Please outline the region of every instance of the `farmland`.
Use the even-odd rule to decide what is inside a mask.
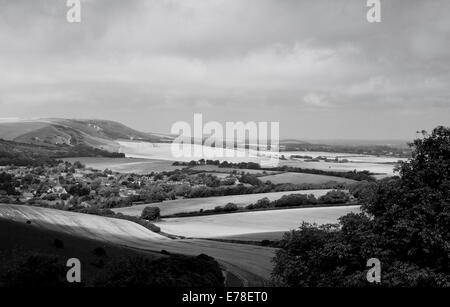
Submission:
[[[317,224],[336,223],[339,217],[351,212],[359,212],[359,206],[340,206],[338,207],[304,208],[261,211],[216,215],[165,219],[157,224],[163,232],[190,237],[201,238],[227,237],[247,234],[268,233],[286,231],[297,228],[302,222],[317,223]]]
[[[333,181],[340,183],[352,183],[356,181],[350,179],[339,177],[312,174],[302,173],[287,172],[279,174],[272,175],[259,177],[260,180],[264,182],[269,181],[275,184],[291,183],[294,184],[321,184]]]
[[[366,170],[374,173],[381,174],[380,178],[393,175],[394,163],[405,159],[394,157],[375,156],[367,155],[361,155],[332,152],[287,151],[285,152],[268,152],[264,153],[274,158],[284,155],[287,160],[279,160],[278,166],[286,165],[294,167],[318,169],[332,171],[354,171],[352,170],[362,171]],[[152,143],[124,141],[119,141],[120,147],[120,152],[124,153],[128,157],[165,160],[175,161],[180,159],[174,157],[171,150],[171,144],[165,143]],[[248,157],[238,157],[236,152],[230,154],[230,157],[225,156],[206,157],[202,156],[185,158],[180,160],[187,162],[191,160],[198,160],[202,158],[238,163],[239,162],[261,162],[262,157],[258,157],[256,151],[249,151]],[[319,161],[320,162],[305,162],[304,159],[291,158],[292,155],[310,156],[314,158],[321,156],[332,159],[337,157],[341,159],[344,158],[349,162],[339,162],[339,163]],[[208,166],[205,166],[205,171],[216,171],[220,168],[213,169]],[[260,173],[263,171],[255,170],[248,171],[252,173]],[[201,152],[205,150],[203,145]]]
[[[0,217],[6,219],[24,223],[29,220],[32,225],[41,229],[50,230],[91,239],[95,239],[127,247],[154,252],[159,252],[163,250],[173,253],[196,255],[203,253],[212,256],[223,265],[225,269],[241,279],[244,285],[255,286],[264,285],[269,278],[272,268],[271,260],[276,249],[263,247],[239,244],[235,244],[201,240],[173,240],[152,232],[137,224],[123,220],[57,210],[19,205],[6,205],[0,205]]]
[[[140,216],[143,209],[147,206],[155,206],[159,207],[161,211],[161,215],[170,215],[183,212],[193,212],[195,211],[213,209],[217,206],[223,206],[231,202],[235,204],[239,207],[243,207],[247,205],[255,203],[260,199],[267,197],[271,201],[279,199],[284,195],[295,194],[312,194],[318,197],[324,195],[331,190],[325,189],[318,190],[288,191],[279,192],[236,195],[213,197],[180,199],[171,201],[165,201],[161,203],[157,203],[138,205],[127,207],[111,209],[115,212],[133,216]]]

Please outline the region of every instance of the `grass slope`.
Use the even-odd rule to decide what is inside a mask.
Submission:
[[[28,224],[16,220],[12,220],[5,218],[0,218],[0,253],[2,260],[0,263],[0,272],[6,271],[24,254],[43,254],[55,256],[64,263],[70,258],[77,258],[82,262],[81,272],[83,280],[90,280],[102,271],[101,263],[110,259],[126,258],[143,256],[150,260],[154,260],[161,257],[166,257],[161,254],[151,252],[132,249],[85,237],[40,227],[36,224]],[[105,256],[96,255],[93,250],[97,248],[101,248],[106,252]],[[54,243],[56,239],[63,243],[63,247],[56,247]]]
[[[145,251],[159,252],[163,250],[173,253],[197,256],[202,253],[215,258],[227,271],[240,278],[245,286],[260,286],[266,284],[269,279],[273,266],[271,260],[274,256],[275,249],[266,247],[217,242],[206,240],[172,240],[154,233],[139,225],[128,221],[84,214],[20,205],[14,205],[2,204],[0,208],[0,217],[23,223],[29,220],[31,224],[40,228],[107,242]]]

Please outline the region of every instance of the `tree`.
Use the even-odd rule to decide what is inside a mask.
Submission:
[[[224,210],[224,211],[229,212],[238,210],[238,206],[236,204],[232,203],[229,203],[225,205]]]
[[[158,207],[154,207],[148,206],[143,209],[141,216],[142,219],[151,220],[155,220],[160,218],[160,210]]]
[[[333,190],[328,192],[324,195],[319,198],[319,201],[326,204],[330,204],[347,203],[350,199],[349,195],[346,192],[338,190]]]
[[[79,161],[75,161],[73,164],[73,166],[77,169],[83,169],[86,167]]]
[[[276,253],[273,277],[277,283],[290,286],[366,286],[370,285],[366,280],[366,261],[370,258],[377,258],[381,261],[383,274],[381,281],[383,286],[450,286],[450,128],[436,127],[431,134],[423,133],[423,137],[415,140],[412,144],[412,158],[399,166],[399,177],[388,178],[374,184],[366,184],[357,188],[362,204],[362,214],[349,214],[340,218],[339,225],[328,225],[322,226],[303,224],[300,229],[285,235],[281,243],[282,248]]]

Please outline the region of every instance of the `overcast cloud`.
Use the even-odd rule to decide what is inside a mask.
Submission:
[[[88,0],[82,1],[82,20],[80,24],[70,24],[65,20],[66,0],[0,0],[0,117],[43,117],[98,118],[117,120],[143,131],[169,132],[172,123],[177,120],[192,121],[194,112],[202,112],[206,121],[268,120],[279,121],[282,136],[308,139],[327,138],[362,138],[377,139],[412,138],[417,129],[430,129],[439,124],[449,125],[450,111],[450,1],[382,0],[382,23],[371,24],[366,21],[366,0],[301,1],[297,0]]]

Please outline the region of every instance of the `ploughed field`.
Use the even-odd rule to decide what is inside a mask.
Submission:
[[[256,203],[259,200],[266,197],[271,201],[279,199],[284,195],[297,194],[311,194],[317,197],[324,195],[331,190],[327,189],[319,189],[315,190],[309,190],[289,191],[265,193],[223,196],[213,197],[182,199],[160,202],[162,203],[156,203],[136,205],[129,207],[117,208],[111,209],[116,213],[120,213],[133,216],[140,216],[143,210],[147,206],[154,206],[160,208],[162,216],[185,212],[193,212],[201,210],[199,209],[208,210],[214,209],[217,206],[224,206],[229,203],[233,203],[240,207],[244,207],[248,205]]]
[[[157,223],[163,232],[171,234],[197,238],[221,238],[233,236],[240,236],[254,234],[258,234],[260,240],[267,239],[273,239],[273,232],[285,232],[299,227],[304,222],[321,224],[334,223],[338,223],[338,218],[351,212],[360,213],[360,206],[336,206],[334,207],[300,208],[246,212],[201,216],[176,218],[166,218]],[[267,237],[263,236],[266,232]]]
[[[0,204],[0,218],[21,223],[30,222],[30,226],[86,238],[98,240],[127,247],[153,252],[159,252],[163,250],[173,253],[192,255],[206,254],[213,257],[230,272],[241,279],[244,285],[255,286],[262,286],[269,280],[273,265],[271,261],[274,255],[275,249],[266,247],[212,241],[196,239],[174,240],[155,233],[133,222],[117,219],[45,208],[20,205]]]

